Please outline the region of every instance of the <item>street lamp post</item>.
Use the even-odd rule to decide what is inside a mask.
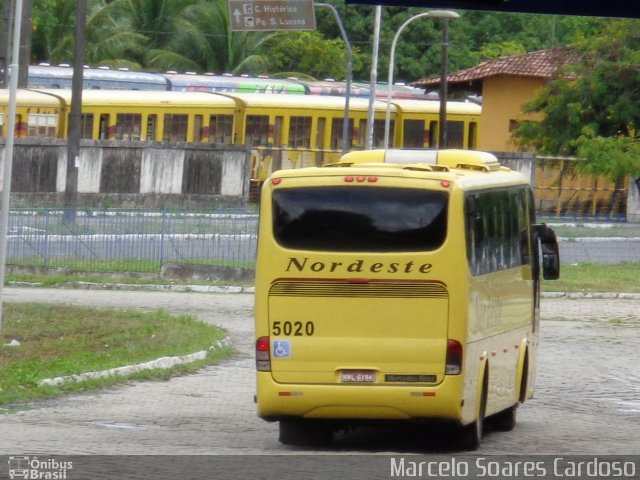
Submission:
[[[426,17],[442,19],[444,24],[443,41],[442,69],[441,74],[445,76],[441,78],[440,111],[441,116],[444,112],[445,122],[440,124],[440,132],[442,135],[443,131],[442,125],[446,125],[446,87],[444,92],[445,96],[442,95],[442,84],[446,82],[446,63],[448,55],[447,51],[448,45],[448,25],[447,20],[459,18],[459,14],[455,12],[446,10],[432,10],[414,16],[405,21],[397,31],[394,37],[391,48],[388,77],[387,92],[384,143],[386,149],[389,145],[390,123],[390,104],[393,81],[393,76],[395,64],[395,51],[398,38],[405,27],[413,21],[419,18]],[[439,120],[442,122],[442,115]]]

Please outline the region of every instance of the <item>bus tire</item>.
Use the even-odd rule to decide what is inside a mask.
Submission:
[[[496,430],[501,431],[510,431],[514,429],[516,424],[516,420],[517,404],[515,404],[508,408],[497,413],[491,417],[491,424]]]
[[[461,446],[466,450],[473,451],[478,449],[481,443],[483,437],[488,387],[488,372],[485,371],[483,382],[483,386],[480,401],[480,406],[475,420],[471,424],[463,426],[461,436]]]
[[[332,432],[330,428],[320,422],[314,421],[308,421],[297,419],[288,419],[279,421],[279,442],[285,445],[318,447],[327,445],[331,442]]]

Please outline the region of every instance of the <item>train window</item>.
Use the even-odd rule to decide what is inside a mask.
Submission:
[[[269,116],[253,115],[248,115],[246,122],[246,144],[249,146],[265,146],[268,144],[269,122]]]
[[[94,115],[92,114],[81,114],[81,139],[92,139],[93,135]]]
[[[209,143],[226,144],[232,144],[233,126],[233,115],[211,115],[209,123]]]
[[[157,134],[157,114],[150,114],[147,118],[147,132],[146,141],[155,141]]]
[[[142,118],[141,114],[116,114],[116,130],[115,139],[120,140],[140,140],[141,132],[141,124]]]
[[[380,119],[376,119],[374,122],[373,136],[372,145],[373,148],[384,148],[384,140],[385,124],[385,120]],[[390,123],[390,138],[393,138],[393,126],[394,124],[392,120]]]
[[[194,136],[193,140],[196,142],[203,142],[205,135],[203,128],[203,119],[202,115],[194,115],[194,129],[193,136]]]
[[[424,148],[425,132],[425,120],[405,120],[403,126],[403,148]]]
[[[447,137],[446,148],[463,148],[464,138],[464,121],[447,121]]]
[[[56,133],[57,115],[53,114],[28,114],[28,137],[51,138],[56,138]]]
[[[165,114],[164,119],[164,125],[163,140],[173,142],[182,141],[186,141],[187,137],[188,115],[184,114]]]
[[[315,148],[324,149],[325,145],[325,136],[326,120],[323,116],[317,119],[316,141]]]
[[[343,118],[334,118],[332,121],[331,139],[330,148],[334,150],[341,150],[343,146],[343,128],[344,122]],[[351,139],[353,139],[354,123],[353,119],[349,119],[348,130],[348,138],[351,140],[347,143],[351,147],[353,143]]]
[[[108,114],[101,114],[100,116],[99,135],[99,139],[103,140],[108,139],[110,139],[109,131],[110,115]]]
[[[359,122],[358,131],[354,133],[356,133],[357,141],[356,147],[365,148],[367,141],[368,130],[367,125],[367,119],[360,119]]]
[[[438,142],[438,122],[434,120],[429,122],[429,147],[431,148],[435,148]]]
[[[293,148],[310,148],[311,127],[312,117],[303,117],[293,116],[290,118],[289,135],[289,146]]]
[[[475,149],[476,147],[477,131],[477,123],[475,122],[470,122],[468,128],[468,141],[467,148],[470,149]]]

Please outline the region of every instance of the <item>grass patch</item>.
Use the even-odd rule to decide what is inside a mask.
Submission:
[[[0,405],[24,403],[32,400],[114,384],[129,378],[162,378],[182,372],[192,371],[230,354],[230,348],[212,350],[205,360],[169,370],[151,370],[125,377],[111,377],[104,379],[70,383],[59,386],[40,386],[39,382],[43,379],[102,370],[148,361],[161,357],[183,355],[207,349],[215,342],[224,338],[224,331],[186,315],[175,317],[163,311],[141,312],[131,310],[99,309],[41,304],[8,304],[4,306],[3,329],[0,341]],[[4,346],[14,339],[20,342],[20,346]]]
[[[595,264],[561,265],[560,280],[544,281],[542,285],[545,292],[616,292],[635,293],[640,292],[640,263],[624,263],[615,265]]]

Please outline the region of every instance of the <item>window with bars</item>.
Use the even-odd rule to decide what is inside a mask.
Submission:
[[[233,115],[211,115],[209,123],[209,143],[222,144],[233,144]]]
[[[55,138],[57,130],[57,119],[59,117],[55,114],[28,114],[28,137],[51,138]]]
[[[117,114],[116,119],[115,140],[140,140],[141,132],[141,126],[142,118],[141,114],[133,114],[128,113],[124,114]]]
[[[342,149],[343,145],[343,130],[344,120],[341,118],[334,118],[332,121],[332,126],[330,146],[331,149],[338,150]],[[348,145],[352,146],[353,143],[351,139],[353,138],[354,123],[353,119],[349,119],[348,128]]]
[[[251,146],[264,146],[268,144],[269,122],[269,116],[249,115],[251,116],[247,116],[246,129],[246,145]]]
[[[92,114],[81,114],[81,130],[80,134],[82,139],[92,139],[93,135],[94,115]]]
[[[185,141],[187,140],[188,119],[188,115],[184,114],[165,114],[164,119],[164,125],[163,140],[172,142]]]
[[[311,127],[312,119],[311,117],[294,116],[290,118],[289,135],[289,146],[293,148],[310,148]]]

